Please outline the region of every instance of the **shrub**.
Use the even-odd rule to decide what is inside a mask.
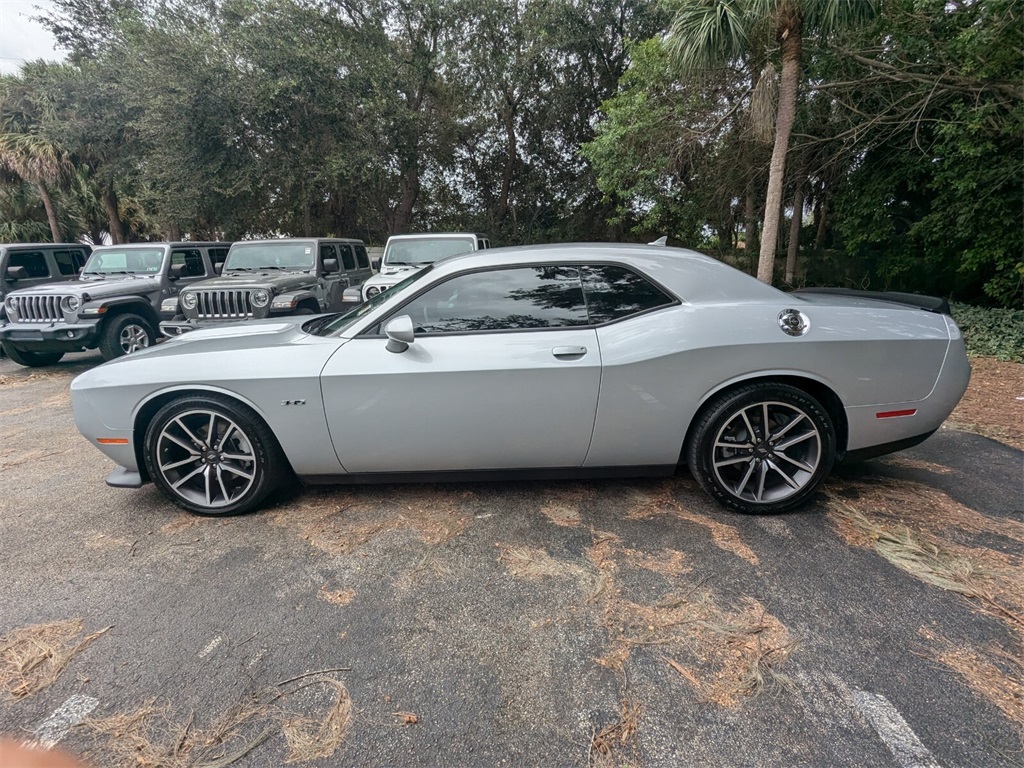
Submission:
[[[969,356],[988,356],[1007,361],[1024,362],[1024,311],[1020,310],[981,307],[958,303],[952,303],[952,315],[962,331]]]

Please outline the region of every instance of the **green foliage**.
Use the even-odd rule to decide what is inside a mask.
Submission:
[[[972,356],[987,356],[1009,361],[1024,363],[1024,311],[1018,310],[974,306],[961,303],[951,303],[952,314],[963,334],[968,352]]]

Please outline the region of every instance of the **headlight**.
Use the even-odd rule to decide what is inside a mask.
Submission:
[[[377,295],[381,289],[375,286],[368,287],[366,292],[368,298]]]
[[[187,292],[180,295],[180,300],[183,307],[190,310],[195,308],[197,304],[197,294]]]
[[[69,314],[77,312],[81,305],[80,297],[74,296],[66,296],[61,299],[60,304],[62,311]]]
[[[178,299],[175,297],[162,300],[161,305],[161,312],[169,313],[177,311],[178,305]]]
[[[15,300],[9,296],[5,301],[5,306],[8,313],[13,313],[15,309]]]
[[[270,292],[264,289],[257,289],[252,292],[250,298],[253,306],[259,308],[263,308],[267,306],[270,301]]]

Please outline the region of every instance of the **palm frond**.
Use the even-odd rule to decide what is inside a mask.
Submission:
[[[667,49],[671,58],[684,74],[696,74],[743,54],[747,44],[749,18],[744,14],[743,4],[738,0],[686,0],[679,7],[673,20],[666,42]]]

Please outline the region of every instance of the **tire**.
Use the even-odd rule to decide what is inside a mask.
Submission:
[[[39,352],[20,349],[11,345],[7,342],[3,342],[2,347],[3,351],[11,360],[20,365],[30,367],[40,367],[52,365],[61,360],[65,353],[63,352]]]
[[[294,316],[298,316],[313,315],[318,313],[308,307],[299,307],[291,313]]]
[[[158,487],[176,504],[195,514],[210,516],[227,516],[241,514],[255,509],[289,474],[288,464],[272,432],[257,414],[249,408],[226,397],[188,395],[171,401],[158,411],[148,425],[144,439],[144,462],[150,476]],[[212,428],[213,443],[206,439]]]
[[[131,313],[126,313],[109,318],[102,329],[98,346],[104,360],[108,361],[151,346],[155,342],[156,334],[149,322],[139,315]]]
[[[702,410],[696,421],[686,456],[690,470],[702,489],[722,504],[736,511],[755,514],[772,514],[787,511],[804,503],[820,486],[830,472],[835,460],[835,430],[828,413],[817,400],[798,388],[783,384],[759,383],[739,387],[716,397]],[[762,430],[766,413],[769,427],[767,437]]]

